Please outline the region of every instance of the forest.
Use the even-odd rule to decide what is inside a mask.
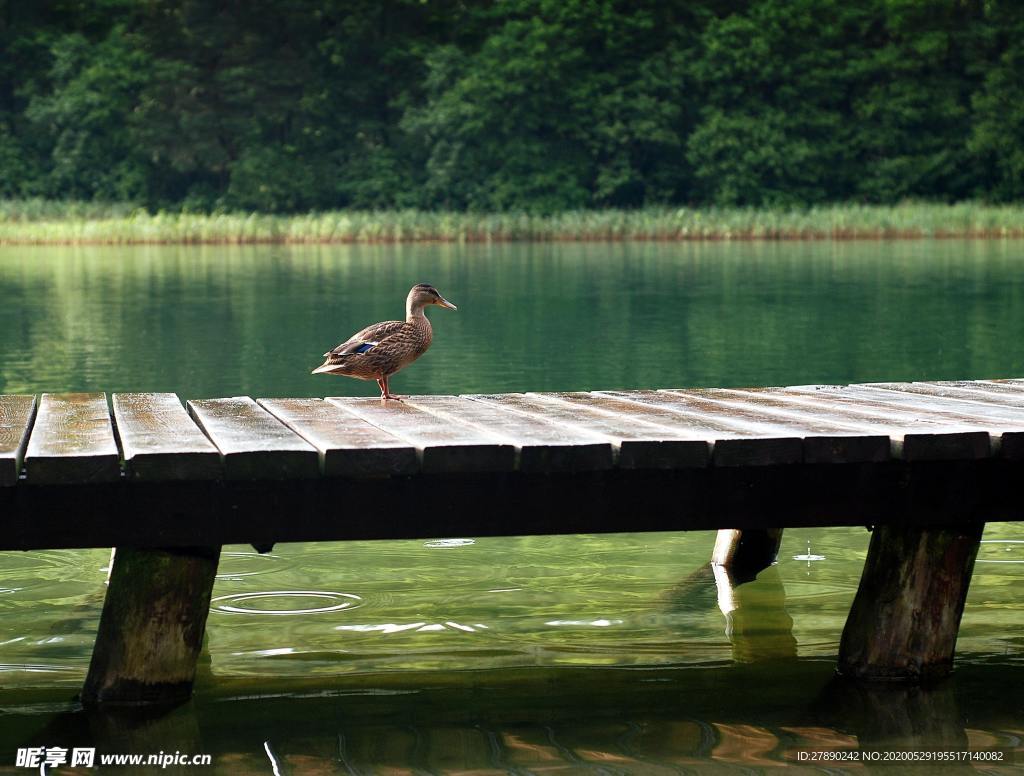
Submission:
[[[348,208],[547,213],[586,208],[797,206],[837,203],[890,204],[908,200],[1014,202],[1024,198],[1024,3],[1014,0],[329,0],[3,0],[0,10],[0,198],[124,202],[183,213],[234,210],[286,213]]]

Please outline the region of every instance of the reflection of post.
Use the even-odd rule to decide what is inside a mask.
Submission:
[[[200,730],[193,704],[189,702],[170,709],[157,706],[144,707],[91,709],[87,714],[90,744],[100,752],[147,753],[204,753]],[[168,773],[185,772],[170,767]]]
[[[910,751],[963,751],[969,748],[963,720],[958,708],[953,682],[945,682],[929,687],[856,683],[838,679],[828,684],[815,705],[815,718],[827,724],[837,726],[856,734],[861,752]],[[968,762],[965,767],[973,769]],[[944,763],[943,773],[948,769]]]
[[[82,695],[83,703],[116,702],[164,702],[181,700],[190,696],[204,631],[220,551],[219,547],[175,550],[140,550],[121,548],[116,553],[88,674]]]
[[[920,528],[897,525],[878,526],[874,530],[859,587],[842,635],[839,654],[839,669],[842,674],[860,679],[913,681],[946,676],[951,670],[959,626],[983,527],[980,522],[960,528]]]
[[[713,564],[727,568],[736,584],[755,578],[760,571],[775,563],[781,544],[784,529],[773,529],[723,529],[718,531],[712,558]]]
[[[718,594],[718,604],[726,619],[726,633],[732,645],[734,661],[741,663],[749,663],[764,660],[797,657],[797,643],[792,633],[793,621],[785,608],[786,593],[777,567],[771,566],[761,572],[756,582],[743,584],[735,582],[725,567],[714,564],[713,568]]]

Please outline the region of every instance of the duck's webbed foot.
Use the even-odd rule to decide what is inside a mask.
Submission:
[[[376,380],[381,390],[381,401],[391,400],[402,401],[401,397],[391,394],[390,393],[388,387],[388,378],[386,377]]]

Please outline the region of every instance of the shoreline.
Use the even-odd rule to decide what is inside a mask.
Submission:
[[[66,203],[44,200],[0,201],[0,245],[167,245],[476,243],[549,242],[668,242],[971,239],[1024,239],[1024,205],[989,205],[971,202],[952,204],[911,203],[889,206],[842,204],[801,208],[649,208],[637,210],[582,210],[543,215],[524,213],[483,213],[404,210],[386,211],[334,211],[286,215],[255,213],[154,213],[122,203]]]
[[[129,239],[125,240],[103,239],[0,239],[0,247],[113,246],[158,246],[181,245],[211,246],[276,245],[320,245],[503,244],[534,242],[561,243],[607,243],[612,242],[663,243],[730,242],[823,242],[945,240],[965,240],[1024,239],[1024,229],[1011,232],[974,232],[933,234],[919,233],[809,234],[773,235],[721,235],[648,237],[644,236],[614,237],[595,236],[447,238],[441,237],[378,239],[297,239],[293,238],[269,239]]]

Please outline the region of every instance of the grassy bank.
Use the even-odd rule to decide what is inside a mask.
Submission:
[[[416,211],[340,211],[290,215],[247,213],[152,213],[129,205],[25,200],[0,202],[0,244],[263,243],[359,243],[428,241],[473,242],[541,240],[683,240],[917,238],[922,237],[999,237],[1024,236],[1024,205],[995,206],[969,202],[952,205],[921,203],[880,206],[846,204],[794,209],[656,208],[624,210],[569,211],[557,214],[434,212]]]

